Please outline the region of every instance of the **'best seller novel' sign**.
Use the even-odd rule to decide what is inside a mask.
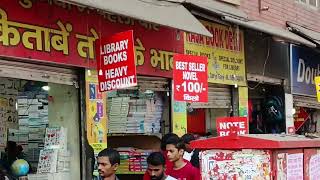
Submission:
[[[208,61],[207,57],[187,55],[175,54],[174,57],[174,68],[173,72],[174,90],[174,100],[178,101],[193,102],[208,102],[208,80],[207,67]]]
[[[133,31],[128,31],[119,33],[109,37],[97,41],[97,68],[98,72],[99,88],[101,92],[105,91],[109,91],[119,89],[126,88],[137,85],[137,81],[136,72],[134,48],[133,37]]]

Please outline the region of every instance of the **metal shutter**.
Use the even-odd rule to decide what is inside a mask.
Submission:
[[[138,80],[138,86],[136,86],[142,90],[162,91],[169,91],[168,81],[169,80],[165,78],[155,77],[138,76],[137,82]]]
[[[317,100],[316,97],[312,97],[296,95],[293,95],[293,100],[294,106],[304,107],[316,109],[320,109],[320,104]]]
[[[231,86],[226,85],[216,84],[209,83],[208,90],[209,88],[208,95],[208,103],[191,103],[191,107],[194,108],[231,108]]]
[[[54,67],[43,65],[27,63],[4,60],[0,60],[0,77],[4,77],[21,79],[38,81],[55,83],[62,84],[73,85],[77,84],[78,78],[77,74],[74,70]]]

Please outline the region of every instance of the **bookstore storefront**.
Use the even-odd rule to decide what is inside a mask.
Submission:
[[[0,118],[1,130],[0,135],[1,169],[7,169],[10,176],[21,176],[28,172],[28,179],[35,179],[40,177],[47,178],[54,176],[61,178],[76,177],[80,178],[80,162],[79,111],[79,90],[74,86],[77,82],[77,75],[75,71],[67,69],[51,67],[37,64],[24,63],[1,59],[0,62]],[[25,167],[29,164],[29,168]]]
[[[53,176],[63,179],[70,179],[62,176],[68,175],[75,179],[81,179],[91,172],[86,172],[86,168],[80,169],[81,164],[85,167],[86,159],[80,154],[88,149],[83,146],[86,138],[95,151],[101,150],[102,144],[117,148],[124,148],[126,153],[129,147],[145,149],[152,149],[159,144],[161,133],[170,131],[170,80],[174,53],[183,53],[183,33],[177,30],[121,16],[99,13],[94,10],[54,1],[50,4],[46,1],[10,1],[6,0],[0,3],[1,30],[0,39],[0,113],[1,117],[0,140],[1,156],[7,160],[12,147],[16,150],[15,157],[19,151],[18,157],[9,158],[12,163],[22,155],[30,166],[29,170],[34,176],[29,175],[29,180],[33,178]],[[99,93],[96,84],[97,79],[94,74],[96,67],[94,42],[101,37],[107,36],[127,30],[134,30],[135,50],[138,79],[138,86],[132,89],[123,90],[107,93]],[[145,167],[129,166],[122,169],[125,174],[132,173],[143,173]],[[12,173],[20,176],[26,171]],[[2,160],[0,166],[4,165],[10,168],[11,164],[3,164]],[[118,110],[124,110],[126,115],[120,114]],[[10,140],[10,147],[5,147]]]

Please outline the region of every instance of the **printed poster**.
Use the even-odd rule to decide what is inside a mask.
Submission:
[[[199,156],[201,163],[200,169],[202,180],[249,180],[271,180],[271,163],[270,161],[271,157],[269,151],[257,150],[229,151],[228,150],[209,150],[200,152]]]
[[[290,180],[303,180],[303,153],[298,153],[296,154],[288,154],[287,157],[287,179]]]
[[[315,154],[317,155],[313,155],[310,159],[309,164],[309,174],[310,180],[318,180],[320,176],[320,154]]]
[[[214,83],[231,85],[246,86],[245,58],[244,53],[244,39],[243,32],[237,28],[233,28],[205,21],[201,21],[204,26],[213,34],[213,38],[208,37],[200,35],[189,33],[185,33],[184,48],[185,54],[199,56],[204,56],[208,57],[208,83]]]
[[[86,106],[87,120],[86,118],[87,126],[87,136],[89,144],[102,143],[107,143],[107,116],[106,111],[107,107],[106,100],[106,93],[103,93],[99,92],[98,83],[97,71],[95,70],[86,70],[85,78],[86,80]]]
[[[187,133],[187,114],[186,109],[187,107],[186,102],[182,102],[172,101],[173,103],[173,111],[172,120],[173,118],[172,124],[173,128],[173,133],[177,134],[180,137]]]
[[[244,117],[248,117],[248,88],[246,87],[240,87],[238,88],[239,98],[239,116]]]

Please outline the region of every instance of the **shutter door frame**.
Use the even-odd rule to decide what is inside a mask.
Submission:
[[[194,108],[199,108],[218,109],[228,109],[232,107],[232,95],[231,86],[229,85],[217,84],[209,83],[208,86],[208,103],[191,103],[191,107]]]
[[[38,81],[53,83],[71,85],[77,85],[78,83],[78,76],[75,70],[63,68],[54,67],[47,65],[42,65],[23,62],[20,62],[4,60],[0,59],[0,77],[14,78],[19,79]]]
[[[169,83],[169,79],[160,77],[156,77],[142,76],[138,76],[137,78],[138,86],[135,88],[138,88],[143,91],[145,90],[160,91],[169,91],[170,89]]]
[[[293,102],[294,106],[310,108],[315,109],[320,109],[320,103],[318,102],[316,97],[307,96],[299,95],[293,95]]]

